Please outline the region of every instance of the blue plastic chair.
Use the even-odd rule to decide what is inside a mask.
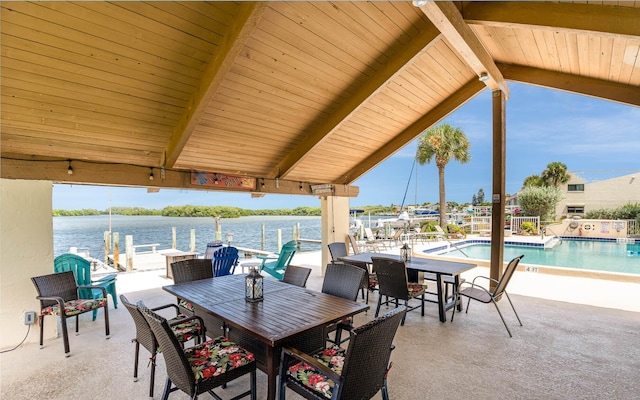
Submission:
[[[259,270],[266,272],[278,280],[282,280],[286,269],[293,257],[296,251],[296,241],[291,241],[284,244],[277,258],[273,257],[259,255],[256,257],[262,259],[262,263]],[[275,260],[276,261],[266,261],[269,260]]]
[[[212,263],[213,272],[215,277],[229,275],[233,274],[235,270],[235,267],[238,263],[238,252],[237,248],[229,246],[225,246],[220,248],[216,250],[213,256]]]
[[[116,310],[118,305],[116,289],[116,278],[117,274],[110,274],[92,281],[91,274],[91,265],[90,261],[80,256],[73,254],[62,254],[54,259],[54,273],[58,273],[68,271],[72,271],[76,280],[77,286],[91,286],[102,287],[106,289],[107,293],[111,295]],[[84,289],[79,289],[79,299],[92,299],[103,297],[102,291],[98,290]],[[93,310],[93,320],[95,320],[97,315],[97,310]]]

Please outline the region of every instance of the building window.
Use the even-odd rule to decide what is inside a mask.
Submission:
[[[569,184],[568,187],[568,191],[570,192],[575,191],[584,192],[584,184]]]
[[[567,214],[584,214],[584,206],[567,206]]]

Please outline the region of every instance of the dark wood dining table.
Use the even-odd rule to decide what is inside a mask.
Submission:
[[[244,295],[245,275],[230,275],[165,286],[164,290],[193,304],[196,310],[196,315],[201,315],[207,324],[207,331],[215,336],[219,331],[215,321],[220,321],[224,324],[228,337],[254,353],[259,368],[267,374],[268,386],[267,399],[272,400],[276,397],[277,379],[281,348],[285,346],[297,347],[304,351],[316,350],[323,347],[325,342],[324,329],[329,324],[369,309],[368,305],[278,281],[267,277],[264,278],[264,300],[256,303],[246,302]],[[208,325],[207,320],[215,322]]]
[[[446,311],[451,307],[456,305],[456,299],[450,302],[447,302],[444,277],[449,276],[453,277],[456,288],[459,284],[459,276],[460,274],[477,266],[477,264],[443,260],[430,259],[422,257],[413,257],[405,263],[406,268],[420,272],[427,273],[435,275],[437,301],[439,313],[439,318],[441,322],[446,322]],[[370,252],[347,256],[339,258],[344,262],[362,263],[372,264],[372,257],[383,257],[397,260],[401,260],[401,255],[393,254]]]

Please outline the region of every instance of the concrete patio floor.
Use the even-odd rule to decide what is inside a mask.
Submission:
[[[435,305],[428,304],[424,318],[416,311],[409,312],[405,326],[399,327],[392,356],[393,365],[388,378],[391,399],[486,399],[499,397],[511,399],[637,399],[640,388],[638,373],[640,369],[640,284],[516,272],[510,294],[524,325],[520,328],[506,300],[499,303],[514,336],[509,337],[492,305],[472,303],[468,314],[456,314],[454,322],[439,323]],[[43,350],[34,342],[0,356],[1,380],[0,398],[16,400],[37,398],[50,400],[75,399],[148,399],[149,370],[145,361],[141,362],[138,382],[133,382],[134,325],[126,309],[121,305],[117,310],[110,308],[111,338],[105,341],[102,315],[93,323],[89,314],[81,316],[80,336],[70,335],[71,357],[64,358],[62,338],[47,340]],[[133,301],[141,299],[150,306],[174,302],[174,298],[159,287],[170,283],[159,270],[119,274],[117,291]],[[293,262],[314,268],[307,287],[319,291],[322,283],[321,268],[311,254],[301,254]],[[246,376],[217,392],[224,398],[229,398],[248,387]],[[156,376],[155,398],[160,398],[166,376],[162,357],[158,357]],[[372,311],[356,317],[355,324],[361,324],[373,317],[377,295],[372,293],[369,300]],[[266,398],[266,375],[258,372],[258,399]],[[464,275],[468,277],[486,273],[486,269],[477,268]],[[35,324],[29,335],[30,340],[37,341],[38,333]],[[174,392],[170,399],[187,399],[185,394]],[[289,390],[286,398],[300,399]],[[147,350],[141,350],[141,360],[147,357]],[[45,323],[52,323],[50,316]]]

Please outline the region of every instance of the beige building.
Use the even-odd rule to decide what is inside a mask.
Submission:
[[[630,203],[640,203],[640,170],[636,173],[590,183],[586,183],[585,179],[573,174],[567,183],[563,185],[559,188],[563,194],[563,198],[556,208],[556,217],[560,217],[565,216],[570,217],[575,215],[584,216],[586,212],[601,209],[615,209]]]

